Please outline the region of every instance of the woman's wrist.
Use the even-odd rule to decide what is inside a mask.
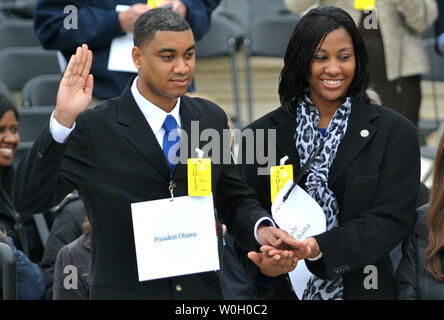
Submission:
[[[311,250],[310,254],[306,258],[310,261],[315,261],[321,258],[322,257],[322,253],[316,239],[312,237],[307,239],[309,243],[309,246]]]

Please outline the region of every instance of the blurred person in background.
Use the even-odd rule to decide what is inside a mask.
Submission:
[[[46,300],[53,300],[54,272],[57,255],[60,249],[81,236],[84,231],[83,225],[86,218],[86,212],[83,201],[80,197],[76,189],[74,192],[65,197],[60,204],[55,207],[52,211],[54,211],[54,218],[49,235],[47,239],[45,248],[41,262],[39,264],[45,278],[46,286],[45,293],[43,299]]]
[[[414,228],[407,239],[403,242],[403,257],[398,269],[396,278],[398,299],[405,300],[444,300],[444,199],[444,134],[440,140],[435,157],[433,183],[429,203],[417,209],[417,221]]]
[[[120,95],[128,81],[135,73],[112,71],[108,70],[108,60],[110,53],[111,42],[115,39],[133,31],[134,23],[140,15],[152,8],[147,5],[147,1],[135,0],[117,0],[107,1],[99,0],[77,1],[55,0],[37,0],[34,21],[35,32],[45,49],[61,50],[67,62],[76,51],[76,47],[86,43],[95,56],[91,69],[91,73],[94,77],[94,90],[93,95],[96,99],[95,104],[100,100],[116,97]],[[172,6],[172,10],[186,19],[190,25],[196,40],[200,40],[209,29],[212,11],[219,5],[220,0],[165,0],[158,6]],[[130,7],[125,11],[117,12],[116,5],[126,5]],[[73,15],[72,6],[75,6],[77,14]],[[194,91],[194,86],[190,86],[189,91]],[[66,28],[67,21],[71,23]],[[71,18],[77,20],[71,22]]]
[[[53,300],[87,300],[89,296],[90,276],[90,265],[91,235],[91,226],[88,219],[86,217],[82,225],[83,233],[77,238],[71,242],[63,246],[58,252],[55,263],[54,270],[53,295]]]
[[[15,256],[16,262],[17,288],[17,299],[22,300],[39,300],[43,295],[45,287],[45,283],[43,275],[38,265],[29,260],[29,258],[20,250],[15,247],[12,238],[6,235],[6,231],[0,221],[0,243],[3,243],[9,246],[13,251]],[[0,285],[0,301],[3,296],[3,283],[1,280]],[[0,280],[3,276],[1,262],[0,264]]]
[[[437,0],[437,2],[439,10],[439,15],[437,21],[436,19],[435,28],[435,33],[437,40],[437,48],[440,53],[444,55],[444,0]]]

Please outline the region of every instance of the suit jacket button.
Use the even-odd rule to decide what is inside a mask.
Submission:
[[[43,153],[41,152],[39,152],[38,151],[37,156],[39,159],[43,159]]]
[[[177,293],[181,293],[182,289],[182,286],[179,284],[177,284],[175,288],[175,289]]]

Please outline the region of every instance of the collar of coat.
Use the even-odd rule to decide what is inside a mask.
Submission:
[[[347,131],[340,145],[335,159],[330,170],[331,174],[329,178],[329,183],[332,187],[337,180],[350,163],[371,139],[378,129],[374,122],[380,115],[374,105],[365,102],[359,99],[354,99],[352,103],[352,108],[348,124]],[[270,127],[270,129],[276,129],[276,138],[277,148],[284,154],[289,156],[287,163],[293,164],[296,168],[300,168],[299,158],[294,141],[294,136],[296,128],[296,123],[295,118],[290,116],[281,106],[270,115],[275,124]]]

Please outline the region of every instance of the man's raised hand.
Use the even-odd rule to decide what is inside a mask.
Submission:
[[[91,68],[92,60],[92,53],[84,43],[82,46],[77,48],[76,54],[72,56],[70,60],[60,83],[58,92],[55,112],[54,116],[59,123],[67,128],[71,128],[77,116],[87,108],[92,99],[93,85],[93,76],[89,73]]]

